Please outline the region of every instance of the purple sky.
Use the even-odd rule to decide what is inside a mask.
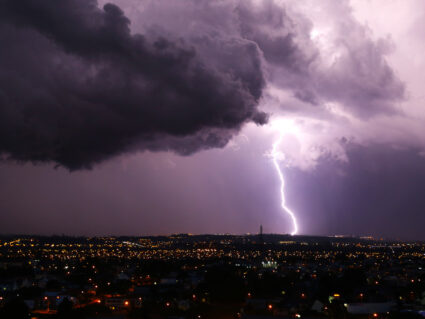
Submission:
[[[194,0],[113,0],[111,5],[102,0],[24,1],[0,0],[0,41],[6,44],[0,52],[0,175],[0,233],[101,235],[105,234],[242,233],[256,233],[262,223],[265,232],[290,233],[292,228],[291,220],[280,208],[279,181],[271,159],[271,146],[282,133],[278,156],[284,175],[287,204],[296,214],[301,234],[344,234],[409,239],[425,239],[422,229],[425,222],[425,139],[423,99],[425,4],[421,1],[350,1]]]

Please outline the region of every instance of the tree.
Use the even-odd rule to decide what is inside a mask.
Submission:
[[[73,315],[73,304],[68,298],[64,298],[64,300],[59,304],[58,309],[58,317],[61,318],[71,318]]]
[[[15,298],[7,302],[1,310],[0,313],[0,318],[17,319],[28,318],[30,314],[28,306],[25,304],[23,300],[19,298]]]

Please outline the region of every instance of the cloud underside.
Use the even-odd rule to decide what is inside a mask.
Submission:
[[[358,28],[354,35],[357,40],[341,39],[345,49],[330,66],[324,67],[320,50],[310,39],[312,22],[298,15],[293,16],[282,6],[270,1],[255,5],[247,1],[187,1],[183,3],[166,1],[145,2],[146,27],[138,32],[130,31],[130,21],[116,4],[106,4],[101,9],[95,0],[21,0],[0,0],[0,40],[3,48],[0,52],[0,153],[9,158],[20,161],[53,162],[71,169],[89,168],[94,164],[119,154],[137,150],[170,150],[187,155],[203,149],[225,146],[246,122],[266,123],[268,116],[259,109],[265,86],[272,85],[293,92],[295,97],[318,108],[325,102],[338,102],[355,115],[362,118],[393,111],[392,103],[403,97],[404,88],[384,59],[384,46],[372,41]]]

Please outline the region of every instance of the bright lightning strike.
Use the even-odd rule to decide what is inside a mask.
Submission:
[[[279,177],[281,184],[280,190],[281,198],[281,206],[284,211],[291,217],[293,224],[293,229],[290,235],[294,235],[298,233],[298,227],[296,218],[294,213],[286,206],[285,193],[284,194],[285,182],[284,177],[279,164],[278,162],[279,154],[278,148],[283,138],[283,134],[281,131],[278,139],[273,145],[271,154],[273,161],[275,167]]]

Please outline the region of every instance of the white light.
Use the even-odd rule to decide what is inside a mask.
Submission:
[[[319,30],[314,28],[314,30],[313,28],[310,33],[310,37],[313,41],[314,40],[321,35],[321,32]]]
[[[281,184],[280,190],[281,198],[281,206],[284,211],[291,217],[293,224],[293,229],[290,235],[294,235],[298,233],[298,227],[296,218],[294,213],[286,206],[286,202],[284,190],[285,184],[284,177],[279,164],[278,162],[279,158],[279,154],[278,147],[282,141],[283,137],[283,132],[281,129],[278,140],[273,144],[271,155],[273,160],[274,165],[278,174]]]

